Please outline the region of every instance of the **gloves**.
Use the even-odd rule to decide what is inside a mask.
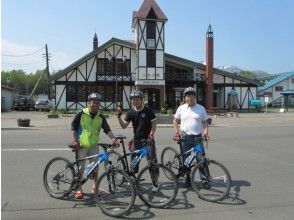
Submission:
[[[77,150],[78,149],[80,149],[80,144],[77,140],[73,140],[72,144],[73,148]]]
[[[210,139],[210,138],[208,134],[206,133],[202,135],[204,136],[203,137],[205,141],[211,140]]]
[[[113,139],[113,144],[117,149],[120,145],[120,144],[117,139]]]
[[[180,138],[180,133],[178,132],[176,132],[173,138],[175,141],[179,141],[181,137]]]
[[[154,134],[152,133],[150,133],[148,137],[149,140],[154,140]]]
[[[117,117],[120,118],[122,114],[122,109],[119,107],[117,107],[117,111],[116,114],[117,112]]]

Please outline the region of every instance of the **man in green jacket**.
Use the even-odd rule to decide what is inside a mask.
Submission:
[[[101,96],[97,93],[93,93],[88,96],[88,107],[84,109],[75,116],[73,120],[71,125],[72,129],[72,134],[73,144],[77,149],[78,157],[79,159],[99,153],[99,149],[97,145],[100,139],[100,131],[102,127],[104,133],[112,139],[114,145],[119,146],[119,143],[116,139],[111,130],[109,125],[106,120],[106,119],[102,114],[98,112]],[[76,199],[82,199],[84,195],[81,188],[76,191],[75,196]],[[93,182],[92,191],[95,192],[97,179],[98,175],[98,170],[94,175]],[[81,178],[83,174],[85,166],[85,161],[80,163],[81,167],[79,177]],[[90,164],[93,161],[89,161]]]

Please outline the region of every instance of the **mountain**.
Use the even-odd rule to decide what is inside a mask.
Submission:
[[[233,73],[238,74],[242,71],[244,71],[238,67],[234,65],[222,65],[216,68],[229,72]]]
[[[218,67],[217,68],[225,71],[237,74],[240,74],[241,71],[247,71],[255,73],[257,77],[263,77],[270,76],[272,75],[268,73],[260,70],[245,70],[241,69],[238,67],[234,65],[230,65],[230,64],[228,65],[222,65]]]

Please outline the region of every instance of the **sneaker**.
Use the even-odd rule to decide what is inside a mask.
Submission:
[[[186,186],[189,187],[191,186],[191,181],[190,177],[186,177]]]
[[[75,199],[83,199],[84,197],[83,192],[81,191],[76,191],[75,195]]]
[[[155,193],[159,191],[159,187],[158,186],[154,186],[153,184],[152,191],[154,193]]]

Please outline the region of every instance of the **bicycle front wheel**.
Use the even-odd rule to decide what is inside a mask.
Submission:
[[[138,175],[137,180],[137,188],[138,194],[140,198],[143,202],[151,207],[162,208],[172,203],[176,196],[178,192],[178,183],[174,173],[167,167],[160,164],[151,164],[150,166],[146,166]]]
[[[170,169],[176,174],[178,174],[178,170],[180,165],[179,154],[174,148],[170,147],[165,147],[167,148],[164,148],[161,154],[161,163]]]
[[[194,190],[200,198],[206,201],[214,202],[223,200],[224,198],[228,196],[231,186],[231,177],[227,169],[220,163],[216,161],[212,160],[206,159],[206,161],[197,165],[192,171],[191,176],[191,183]]]
[[[70,164],[70,162],[66,159],[61,157],[57,157],[49,161],[49,162],[46,166],[44,171],[43,178],[44,187],[51,197],[61,199],[59,198],[63,198],[66,196],[71,192],[72,186],[74,182],[75,177],[76,177],[74,169]]]
[[[97,186],[95,196],[96,194],[96,200],[98,205],[102,211],[104,213],[109,216],[115,217],[119,217],[124,215],[130,210],[134,203],[136,194],[134,184],[130,177],[123,171],[115,169],[111,169],[100,176],[97,182]]]

